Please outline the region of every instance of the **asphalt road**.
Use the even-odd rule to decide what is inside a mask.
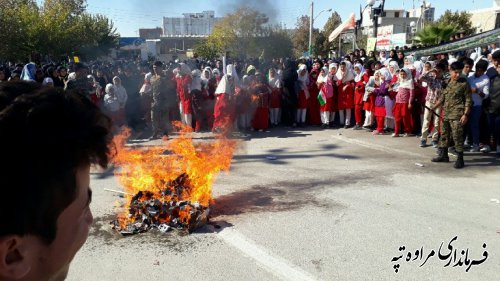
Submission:
[[[365,131],[307,129],[287,132],[283,129],[274,129],[269,132],[254,132],[251,138],[243,138],[233,161],[231,171],[220,175],[213,188],[217,206],[210,224],[190,235],[149,233],[123,238],[110,229],[109,223],[114,217],[115,201],[121,199],[112,193],[105,192],[103,188],[120,189],[116,177],[97,172],[92,175],[91,185],[94,191],[92,207],[95,219],[88,241],[73,261],[68,280],[361,280],[500,280],[500,204],[491,200],[500,198],[500,159],[492,155],[466,153],[466,169],[454,170],[453,163],[437,164],[429,162],[436,152],[431,148],[420,148],[418,138],[392,138],[388,136],[373,136]],[[489,254],[484,262],[470,267],[458,264],[459,258],[465,264],[465,259],[460,253],[467,249],[468,264],[481,262],[485,250]],[[448,244],[456,236],[451,244],[457,258],[439,257],[439,249],[442,243],[441,255],[449,255]],[[403,255],[396,263],[390,260]],[[399,263],[398,273],[393,267]],[[408,251],[412,255],[407,263]],[[202,133],[199,138],[210,136]],[[445,267],[451,258],[453,263]]]

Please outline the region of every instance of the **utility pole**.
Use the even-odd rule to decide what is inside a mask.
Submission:
[[[311,10],[310,19],[309,36],[309,43],[308,48],[309,56],[312,56],[312,36],[313,32],[314,10],[314,2],[315,1],[311,0]]]

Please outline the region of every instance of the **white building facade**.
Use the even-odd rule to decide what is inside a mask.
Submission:
[[[184,13],[182,17],[163,17],[163,36],[169,37],[194,36],[199,36],[201,37],[210,35],[215,25],[220,18],[215,18],[215,11],[204,11],[201,13]]]

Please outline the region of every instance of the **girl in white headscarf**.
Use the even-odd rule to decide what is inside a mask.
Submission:
[[[392,77],[388,69],[386,68],[382,68],[376,72],[378,72],[377,77],[379,81],[379,86],[375,89],[373,93],[375,96],[375,106],[374,115],[376,119],[377,125],[377,129],[372,133],[375,135],[382,134],[384,131],[384,127],[386,123],[385,118],[386,120],[386,97],[388,96],[390,84]]]
[[[365,92],[365,86],[369,79],[369,77],[364,68],[361,64],[354,64],[355,79],[354,77],[355,87],[354,101],[355,109],[355,119],[356,123],[353,129],[358,130],[362,129],[362,125],[363,125],[362,121],[363,99]]]
[[[399,73],[399,84],[398,91],[396,97],[396,102],[393,110],[395,121],[395,131],[392,137],[399,137],[401,127],[400,127],[402,121],[404,125],[405,132],[404,136],[411,136],[412,129],[411,120],[411,112],[412,102],[414,98],[414,84],[411,72],[411,70],[407,68],[403,68]]]
[[[282,83],[280,77],[277,72],[275,68],[270,68],[268,74],[268,84],[271,89],[270,108],[270,116],[271,126],[277,126],[279,122],[282,94]]]
[[[213,128],[213,117],[215,101],[215,97],[214,94],[217,87],[217,81],[213,74],[213,70],[209,67],[205,67],[202,73],[203,94],[205,98],[204,118],[207,120],[207,124],[208,128]]]
[[[400,69],[397,61],[391,61],[389,64],[388,69],[390,73],[391,77],[388,94],[385,98],[386,114],[385,123],[386,121],[385,128],[386,131],[392,131],[394,128],[394,116],[393,112],[395,100],[395,97],[397,93],[398,87],[399,73]]]
[[[191,70],[188,65],[184,63],[180,63],[179,69],[176,76],[177,88],[177,93],[179,100],[179,107],[181,118],[182,123],[188,127],[192,127],[192,109],[191,88],[192,78],[191,74]]]
[[[120,111],[120,103],[117,95],[116,94],[116,89],[114,85],[110,83],[106,85],[105,92],[106,93],[104,97],[104,107],[107,113],[111,118],[113,122],[115,129],[119,127],[121,122]]]
[[[222,77],[218,86],[215,92],[216,102],[215,101],[213,131],[216,133],[230,133],[235,119],[235,102],[237,93],[240,91],[239,86],[239,79],[233,65],[229,64],[227,67],[226,74]]]
[[[334,92],[334,87],[336,87],[334,77],[336,78],[335,74],[337,70],[337,65],[332,63],[328,67],[323,67],[319,76],[317,80],[317,84],[320,91],[318,97],[320,104],[320,114],[323,128],[326,128],[330,126],[330,122],[333,121],[332,116],[332,108]]]
[[[308,89],[310,81],[309,76],[306,65],[302,64],[297,71],[298,75],[299,90],[298,97],[297,114],[296,121],[300,127],[305,125],[308,104],[308,100],[310,97],[309,91]]]
[[[351,115],[351,111],[354,107],[354,86],[355,84],[354,79],[355,77],[353,71],[351,70],[352,64],[349,62],[343,61],[345,62],[341,62],[340,67],[336,74],[337,79],[338,107],[340,118],[340,124],[341,126],[345,124],[345,128],[350,127]],[[345,120],[344,117],[344,109],[345,111]]]

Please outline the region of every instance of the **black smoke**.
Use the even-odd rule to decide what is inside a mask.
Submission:
[[[250,1],[246,0],[223,0],[218,2],[220,3],[217,8],[218,16],[225,15],[231,13],[233,13],[240,8],[245,7],[249,7],[254,9],[266,15],[269,19],[270,23],[276,23],[279,15],[279,10],[275,5],[276,1],[262,0],[254,0]]]

